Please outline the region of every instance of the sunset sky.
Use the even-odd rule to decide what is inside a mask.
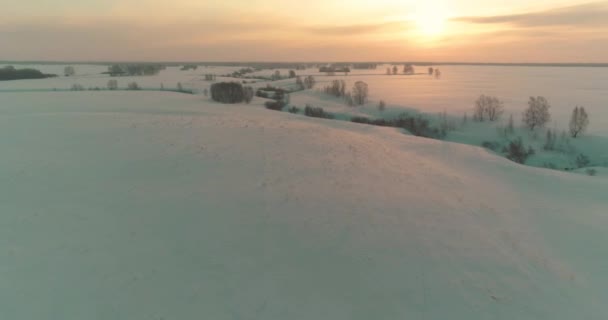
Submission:
[[[398,0],[230,0],[220,1],[190,0],[32,0],[22,1],[2,0],[3,4],[0,13],[0,60],[76,60],[249,61],[431,61],[494,62],[608,62],[608,1],[595,2],[572,0],[428,0],[420,1]]]

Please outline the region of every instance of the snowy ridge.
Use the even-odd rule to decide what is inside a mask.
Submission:
[[[228,106],[200,101],[200,97],[159,92],[57,92],[49,93],[3,93],[0,97],[0,178],[0,313],[7,319],[495,319],[604,319],[608,312],[607,235],[608,180],[522,166],[475,147],[408,136],[394,129],[317,119],[266,110],[260,104]]]

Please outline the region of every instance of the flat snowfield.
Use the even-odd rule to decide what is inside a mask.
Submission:
[[[268,320],[473,319],[607,319],[608,309],[608,179],[520,166],[476,147],[409,136],[395,129],[310,118],[266,110],[258,102],[251,105],[219,105],[197,96],[156,92],[32,92],[0,94],[0,319],[15,320],[50,319],[73,320],[93,319],[132,320],[252,319]]]

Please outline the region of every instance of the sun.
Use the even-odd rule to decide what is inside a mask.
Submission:
[[[415,24],[417,30],[421,35],[429,37],[436,37],[442,35],[445,30],[445,26],[447,18],[447,11],[440,1],[429,1],[423,4],[419,4],[414,11],[411,17]]]

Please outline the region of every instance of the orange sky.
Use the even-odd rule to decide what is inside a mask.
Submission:
[[[163,1],[153,0],[30,0],[3,6],[0,16],[0,60],[75,60],[252,61],[430,61],[527,62],[608,62],[608,1],[512,0],[508,1],[438,0],[413,1],[401,0],[312,0],[302,1],[280,0],[231,0],[224,1],[184,0]]]

